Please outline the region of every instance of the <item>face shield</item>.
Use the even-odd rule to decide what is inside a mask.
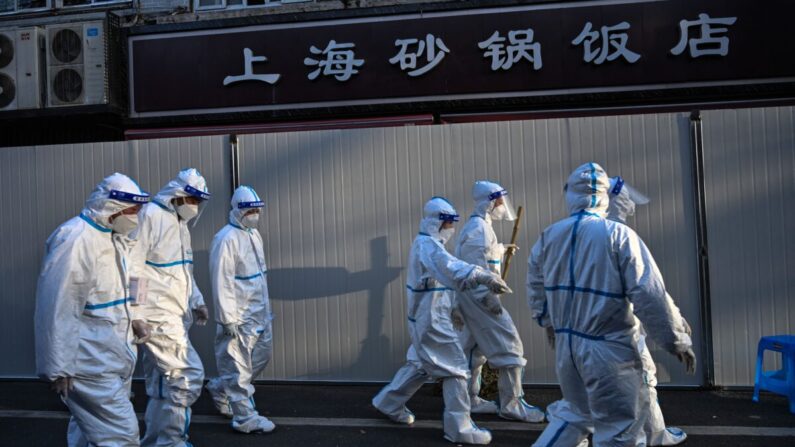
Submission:
[[[188,220],[194,220],[192,225],[194,228],[202,214],[211,195],[209,192],[202,191],[188,184],[183,188],[184,191],[189,197],[193,197],[199,200],[198,206],[198,210],[195,217]]]
[[[492,206],[491,211],[488,211],[493,220],[499,220],[514,221],[516,218],[516,212],[508,196],[507,190],[504,189],[494,192],[489,195],[489,199],[492,201]]]
[[[264,206],[264,202],[260,200],[255,201],[243,202],[238,202],[237,207],[241,223],[248,228],[253,228],[257,226],[261,212],[261,210]],[[250,212],[254,210],[257,212]]]
[[[109,194],[110,199],[135,205],[136,204],[140,204],[142,205],[147,203],[151,200],[151,196],[147,193],[137,194],[132,193],[118,190],[111,190]]]
[[[451,226],[448,228],[444,228],[444,224],[449,222],[451,224],[460,220],[460,216],[457,214],[451,214],[442,212],[439,216],[439,220],[441,221],[439,232],[439,234],[443,244],[448,242],[451,239],[455,232],[455,228]]]
[[[621,223],[626,224],[629,217],[635,214],[636,205],[645,205],[650,201],[646,196],[627,185],[621,177],[614,177],[610,179],[611,187],[609,191],[609,203],[607,213],[607,218]]]
[[[456,222],[460,221],[460,215],[456,214],[440,212],[439,216],[439,220],[442,222]]]
[[[120,190],[112,189],[108,195],[109,199],[118,207],[122,207],[110,223],[113,230],[117,233],[127,236],[137,228],[138,224],[138,214],[142,205],[147,203],[151,200],[151,196],[147,193],[142,191],[138,194]]]
[[[616,196],[621,194],[622,190],[626,192],[634,204],[639,205],[645,205],[649,203],[650,199],[646,196],[630,186],[626,184],[622,177],[617,177],[614,185],[611,190],[611,194]]]

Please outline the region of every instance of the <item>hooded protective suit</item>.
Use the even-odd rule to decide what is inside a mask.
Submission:
[[[658,401],[656,387],[657,382],[656,373],[656,367],[646,343],[646,333],[638,319],[637,323],[640,327],[637,342],[643,366],[644,377],[650,396],[649,417],[644,427],[649,446],[668,446],[680,444],[687,438],[686,432],[676,427],[666,427],[663,415]],[[648,198],[634,190],[620,177],[612,177],[610,181],[609,205],[607,212],[607,219],[626,224],[628,217],[634,215],[636,205],[644,205],[649,202]],[[666,292],[666,302],[675,322],[679,322],[675,331],[690,333],[689,326],[671,297]]]
[[[598,164],[588,163],[577,168],[568,179],[566,197],[571,216],[552,225],[543,231],[530,255],[527,285],[529,303],[534,317],[542,327],[553,327],[556,335],[556,368],[564,399],[547,407],[549,424],[534,446],[575,446],[593,431],[596,447],[619,445],[645,446],[646,442],[643,427],[648,418],[649,398],[648,388],[644,386],[641,360],[637,345],[638,328],[633,313],[642,321],[652,337],[665,349],[674,354],[692,354],[690,336],[677,330],[676,319],[666,302],[665,286],[653,258],[640,238],[627,226],[603,218],[608,202],[609,179]]]
[[[216,361],[220,377],[209,381],[207,387],[219,409],[233,417],[232,427],[241,432],[272,431],[275,425],[264,417],[259,415],[253,405],[254,388],[251,383],[266,367],[272,355],[272,317],[266,278],[267,271],[264,254],[262,237],[256,228],[244,215],[252,209],[262,209],[264,204],[254,190],[247,186],[240,186],[233,194],[229,216],[229,223],[216,234],[211,244],[210,265],[216,320],[218,324],[215,346]]]
[[[371,401],[376,408],[396,422],[410,424],[414,422],[414,416],[404,405],[428,378],[443,379],[443,390],[445,406],[443,423],[445,438],[453,442],[480,444],[488,444],[491,440],[491,432],[477,427],[470,418],[470,406],[467,389],[469,368],[451,321],[452,291],[468,289],[484,283],[497,293],[503,293],[510,290],[500,278],[484,269],[459,260],[448,253],[443,245],[449,238],[449,230],[439,231],[443,221],[455,221],[459,219],[455,210],[447,200],[435,196],[425,206],[419,234],[415,239],[409,254],[407,284],[409,330],[412,344],[407,357],[407,362],[396,374],[394,379]]]
[[[199,397],[204,377],[202,362],[189,340],[188,331],[193,322],[192,311],[205,304],[193,277],[193,254],[187,221],[180,217],[172,199],[191,196],[204,200],[210,199],[205,180],[196,169],[190,168],[182,171],[161,190],[141,211],[141,220],[137,233],[135,276],[142,278],[148,283],[148,294],[139,298],[138,312],[152,327],[152,337],[145,347],[143,363],[149,399],[145,416],[146,433],[141,443],[145,446],[166,446],[181,447],[187,445],[191,406]]]
[[[542,422],[545,412],[524,402],[521,382],[522,370],[526,363],[521,339],[511,317],[505,309],[498,309],[499,315],[481,305],[481,295],[491,293],[486,287],[479,287],[457,293],[455,304],[463,317],[465,328],[458,334],[463,350],[467,354],[472,376],[469,387],[473,413],[498,413],[504,418],[530,422]],[[492,226],[493,216],[500,207],[510,208],[510,204],[504,204],[495,208],[495,202],[501,198],[506,199],[507,191],[496,183],[485,181],[476,181],[472,193],[476,205],[474,212],[461,231],[456,247],[455,256],[467,262],[489,270],[499,276],[505,248],[498,240]],[[478,397],[480,389],[480,371],[487,358],[492,367],[500,370],[499,374],[500,406]],[[507,214],[512,217],[512,209]]]
[[[115,232],[109,218],[120,211],[148,201],[150,197],[129,177],[115,172],[100,182],[90,196],[81,214],[58,227],[47,240],[45,257],[37,288],[35,316],[35,332],[37,373],[42,378],[50,381],[71,376],[74,386],[63,400],[72,414],[67,440],[70,446],[98,445],[109,446],[139,446],[138,424],[129,396],[129,387],[137,356],[131,325],[133,318],[128,286],[127,259],[123,235]]]

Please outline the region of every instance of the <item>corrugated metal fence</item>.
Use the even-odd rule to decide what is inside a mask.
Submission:
[[[518,243],[522,249],[511,269],[510,285],[518,293],[504,300],[522,334],[528,363],[524,379],[531,383],[555,383],[552,353],[527,310],[524,288],[527,252],[543,228],[566,215],[562,186],[572,168],[586,161],[599,161],[611,175],[620,175],[652,199],[630,222],[653,250],[668,287],[701,341],[689,122],[687,114],[646,115],[253,135],[240,137],[240,180],[255,187],[268,205],[260,225],[265,241],[275,319],[275,356],[263,379],[387,381],[404,359],[408,342],[405,302],[405,259],[419,222],[422,204],[432,195],[446,195],[465,217],[473,210],[469,193],[473,180],[487,177],[507,186],[515,203],[525,206],[526,217]],[[705,146],[715,347],[719,380],[748,385],[747,367],[757,335],[769,331],[790,331],[793,319],[791,265],[791,210],[782,211],[784,198],[793,188],[792,112],[789,108],[760,111],[724,111],[705,114]],[[34,374],[32,328],[35,287],[45,239],[56,226],[77,213],[94,184],[113,171],[127,172],[154,193],[182,167],[195,166],[206,176],[214,196],[193,233],[197,280],[210,300],[207,255],[212,235],[225,224],[231,185],[228,146],[222,137],[0,149],[0,252],[0,302],[5,310],[0,315],[0,356],[7,360],[0,368],[0,377],[29,377]],[[723,157],[714,153],[712,141],[727,136],[744,156],[742,141],[753,142],[755,162],[779,171],[755,173],[753,185],[775,189],[758,213],[748,215],[748,226],[766,218],[765,234],[757,235],[772,248],[751,259],[738,255],[731,243],[722,244],[719,234],[734,237],[723,214],[739,196],[716,202],[713,190],[726,190]],[[748,297],[727,281],[725,291],[717,286],[744,268],[739,261],[759,263],[755,282],[743,282],[749,288],[772,284],[771,306],[779,306],[773,320],[753,316],[735,305]],[[661,383],[700,384],[701,378],[685,376],[681,368],[667,353],[655,351]],[[192,336],[210,376],[215,370],[212,351],[213,327],[194,328]],[[778,143],[773,143],[770,129],[751,120],[712,129],[711,122],[756,115],[778,115]],[[742,346],[728,346],[723,321],[754,328]],[[752,198],[762,193],[734,184],[738,192]],[[497,234],[507,239],[511,229],[508,223],[497,225]],[[741,374],[727,377],[726,372],[744,369]],[[748,132],[746,141],[731,132]]]
[[[705,187],[707,200],[709,261],[710,267],[716,383],[724,385],[748,385],[753,383],[757,343],[762,335],[795,334],[795,206],[795,108],[777,108],[716,111],[704,113],[705,169]],[[772,356],[766,359],[767,367],[777,364]]]
[[[404,360],[409,341],[406,325],[404,264],[416,233],[423,203],[434,194],[448,197],[464,217],[472,213],[471,186],[476,179],[494,179],[509,188],[513,202],[527,209],[519,244],[522,250],[511,270],[510,284],[518,293],[504,300],[522,334],[528,361],[525,380],[536,383],[555,383],[553,360],[541,330],[531,321],[524,293],[527,253],[543,228],[566,215],[562,186],[572,167],[594,159],[650,195],[655,204],[639,211],[636,224],[658,258],[674,296],[682,296],[682,308],[697,328],[698,320],[697,284],[691,193],[687,116],[659,115],[533,121],[256,135],[241,138],[241,180],[257,189],[268,202],[264,225],[269,254],[269,277],[277,318],[275,359],[266,377],[335,380],[387,380]],[[663,382],[671,372],[676,383],[694,383],[665,355],[659,355]],[[496,230],[505,238],[510,236],[511,224],[501,224]]]

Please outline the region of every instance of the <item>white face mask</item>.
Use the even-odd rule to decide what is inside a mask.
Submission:
[[[138,224],[138,214],[122,214],[113,218],[112,227],[113,231],[123,235],[127,235],[137,228]]]
[[[444,229],[440,230],[440,238],[442,239],[443,243],[446,243],[451,239],[455,232],[455,228],[446,228],[448,229]]]
[[[259,218],[259,213],[251,213],[253,214],[248,214],[244,216],[241,220],[243,225],[248,228],[253,228],[257,226]]]
[[[489,213],[492,219],[495,220],[502,220],[504,219],[506,215],[507,209],[504,205],[501,205],[494,207]]]
[[[176,207],[178,213],[181,218],[187,222],[198,215],[199,211],[199,205],[193,205],[184,203]]]

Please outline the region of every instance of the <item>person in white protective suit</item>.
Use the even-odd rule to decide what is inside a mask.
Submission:
[[[188,439],[191,405],[199,398],[204,377],[202,363],[188,336],[188,331],[194,320],[200,325],[206,324],[209,314],[202,295],[193,278],[193,254],[188,222],[198,216],[203,205],[210,197],[204,177],[195,169],[191,168],[179,172],[141,211],[141,221],[137,233],[135,274],[139,283],[138,312],[152,327],[152,337],[144,348],[143,363],[146,380],[146,391],[149,398],[145,415],[146,432],[141,442],[142,446],[168,446],[177,447],[190,446]]]
[[[131,379],[137,358],[136,344],[147,341],[149,329],[146,323],[136,318],[130,297],[126,237],[137,226],[137,212],[150,198],[133,180],[122,174],[114,173],[100,182],[89,197],[80,215],[69,220],[57,228],[47,240],[44,262],[38,281],[34,322],[37,375],[51,382],[72,414],[68,427],[67,442],[70,447],[97,446],[139,446],[139,426],[129,396]]]
[[[435,197],[426,203],[418,234],[409,253],[407,278],[408,312],[408,325],[412,344],[407,357],[407,362],[396,374],[391,383],[382,389],[371,401],[374,407],[397,423],[412,424],[415,418],[405,404],[428,378],[443,380],[444,411],[443,424],[446,439],[455,443],[488,444],[491,440],[491,432],[478,428],[471,419],[467,383],[469,372],[466,358],[459,344],[451,319],[453,290],[464,290],[485,284],[494,294],[511,293],[510,289],[500,277],[478,266],[461,261],[447,252],[444,246],[454,232],[453,224],[459,217],[452,205],[445,198]],[[490,293],[482,304],[488,307],[499,305],[499,301]]]
[[[640,322],[636,321],[640,328],[637,334],[637,343],[643,365],[644,381],[648,388],[650,398],[649,417],[644,427],[648,446],[670,446],[680,444],[687,438],[687,434],[678,427],[666,427],[663,415],[658,401],[656,387],[657,382],[656,373],[656,366],[646,343],[646,334]],[[626,183],[621,177],[612,177],[610,181],[609,205],[606,218],[627,225],[627,218],[635,214],[635,206],[649,204],[649,199]],[[666,292],[666,302],[674,319],[676,332],[691,334],[690,327],[671,297]]]
[[[275,427],[271,421],[257,413],[253,400],[254,388],[251,383],[264,369],[270,361],[272,353],[272,317],[266,278],[267,270],[264,255],[263,240],[256,227],[264,204],[252,188],[240,185],[233,194],[229,216],[229,223],[216,234],[211,244],[210,265],[216,320],[218,324],[215,345],[216,360],[219,377],[209,381],[207,386],[219,411],[223,414],[233,418],[232,426],[235,430],[246,433],[272,431]]]
[[[635,315],[642,321],[650,336],[662,347],[685,363],[689,374],[695,371],[695,357],[688,334],[677,329],[678,324],[667,303],[664,283],[654,260],[642,240],[628,226],[604,218],[608,203],[609,178],[598,164],[587,163],[574,170],[566,183],[566,199],[571,216],[546,228],[531,251],[527,282],[528,298],[534,320],[556,336],[556,369],[564,399],[547,407],[549,424],[534,445],[542,447],[554,446],[575,447],[592,432],[595,446],[646,446],[646,439],[643,428],[648,418],[649,392],[643,381],[643,370],[637,343],[639,327],[636,323]]]
[[[485,413],[498,414],[503,418],[528,422],[543,422],[545,413],[537,407],[528,404],[524,401],[521,378],[525,363],[523,345],[510,315],[499,303],[499,298],[495,298],[496,307],[487,308],[480,304],[484,296],[492,293],[485,287],[478,287],[455,294],[454,309],[460,313],[464,324],[459,336],[464,353],[468,356],[468,362],[471,372],[469,390],[472,413]],[[499,243],[492,227],[492,220],[516,220],[516,215],[507,196],[508,192],[498,184],[487,181],[476,181],[471,194],[475,202],[475,210],[463,227],[456,246],[455,256],[464,261],[489,270],[499,276],[501,272],[501,263],[506,250],[516,248]],[[499,404],[479,398],[481,370],[487,359],[492,368],[499,369],[498,385],[500,396]]]

